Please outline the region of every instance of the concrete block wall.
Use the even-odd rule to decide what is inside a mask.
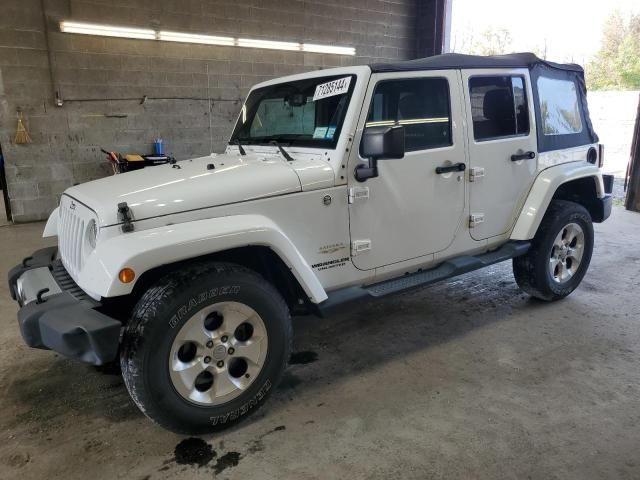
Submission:
[[[181,159],[222,150],[249,86],[270,78],[314,69],[415,57],[417,50],[417,35],[429,30],[424,3],[437,0],[40,0],[4,0],[0,24],[0,145],[3,152],[13,219],[18,222],[46,219],[66,187],[112,173],[99,147],[129,153],[150,153],[152,138],[163,137],[167,153]],[[58,23],[61,19],[251,38],[355,46],[356,57],[88,36],[60,33]],[[16,111],[21,110],[33,144],[15,146],[11,140],[16,128]],[[54,94],[57,90],[64,102],[62,107],[55,106]]]

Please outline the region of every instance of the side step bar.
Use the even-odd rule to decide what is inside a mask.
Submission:
[[[410,274],[361,287],[349,287],[329,293],[328,299],[317,306],[321,315],[328,315],[337,307],[347,303],[369,297],[380,297],[428,285],[525,254],[530,249],[530,241],[511,241],[494,251],[477,256],[462,256],[449,259],[433,269],[415,272]]]

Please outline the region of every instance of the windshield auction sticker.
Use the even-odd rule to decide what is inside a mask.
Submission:
[[[350,76],[335,80],[325,83],[317,85],[313,98],[313,102],[314,101],[329,97],[343,94],[347,92],[349,88],[351,78]]]

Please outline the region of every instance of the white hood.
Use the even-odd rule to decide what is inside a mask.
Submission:
[[[305,159],[288,163],[278,155],[247,155],[226,154],[207,156],[166,165],[151,167],[101,179],[69,188],[65,193],[81,202],[97,213],[101,227],[118,223],[117,204],[126,202],[135,221],[147,218],[291,193],[327,186],[335,181],[333,171],[326,161],[319,159]],[[314,178],[302,178],[311,174]]]

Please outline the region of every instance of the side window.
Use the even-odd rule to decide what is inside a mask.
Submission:
[[[529,115],[524,78],[520,76],[484,76],[469,78],[470,98],[474,136],[475,140],[486,140],[519,135],[527,135],[529,131]]]
[[[448,146],[452,145],[451,136],[451,120],[448,81],[443,78],[418,78],[410,79],[381,81],[376,87],[373,95],[366,126],[404,125],[405,131],[405,145],[406,151],[415,151]]]
[[[582,130],[582,123],[578,97],[575,82],[571,80],[554,79],[545,77],[539,77],[537,81],[537,86],[540,105],[540,112],[543,135],[563,135],[580,133]]]

